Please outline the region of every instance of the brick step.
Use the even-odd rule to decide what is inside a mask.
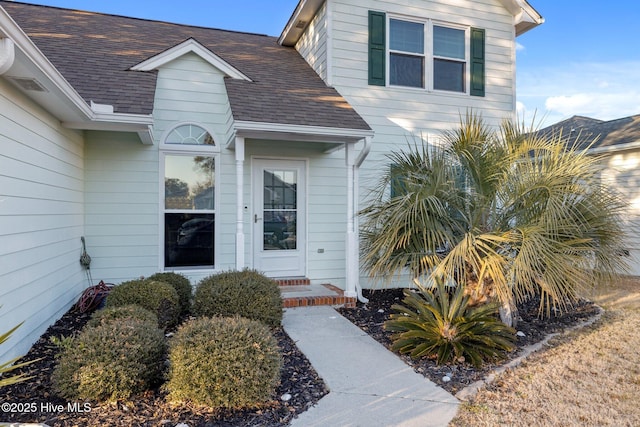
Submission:
[[[317,285],[306,284],[308,285],[285,285],[280,287],[283,300],[283,307],[288,308],[323,305],[346,307],[347,308],[354,308],[356,304],[356,298],[352,297],[345,297],[342,290],[329,284]]]
[[[275,280],[278,284],[280,287],[291,286],[306,286],[310,285],[310,279],[303,277],[295,277],[293,278],[285,278],[275,279]]]

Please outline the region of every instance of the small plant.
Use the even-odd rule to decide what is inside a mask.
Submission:
[[[191,303],[193,290],[191,283],[188,278],[180,274],[172,272],[166,272],[162,273],[157,273],[149,277],[148,280],[158,281],[170,284],[177,292],[179,299],[181,315],[185,315],[189,313],[191,309]]]
[[[394,332],[392,349],[404,354],[408,353],[414,358],[436,356],[438,364],[467,360],[477,367],[481,365],[484,360],[499,357],[499,351],[508,351],[514,348],[515,330],[502,323],[497,316],[498,312],[498,304],[491,303],[469,308],[469,297],[465,295],[463,286],[457,285],[450,296],[446,286],[440,282],[435,290],[423,289],[417,292],[405,290],[404,305],[396,304],[391,307],[396,311],[385,323],[385,329]]]
[[[175,326],[179,320],[180,310],[178,294],[170,284],[162,282],[150,280],[132,280],[114,287],[110,292],[106,301],[106,307],[114,307],[134,304],[142,307],[156,314],[158,318],[158,323],[161,328],[165,328]]]
[[[230,271],[212,275],[202,280],[198,285],[195,292],[193,309],[194,315],[207,317],[220,316],[230,316],[237,315],[262,322],[270,326],[277,326],[281,324],[282,318],[282,301],[278,284],[255,270],[246,269],[242,271]]]
[[[188,402],[209,407],[237,409],[254,407],[270,399],[279,383],[282,359],[277,342],[266,325],[259,322],[239,317],[216,317],[195,319],[181,326],[172,339],[169,352],[170,368],[168,381],[165,386],[169,394],[168,399],[174,402]]]
[[[148,389],[160,381],[161,377],[165,348],[164,333],[152,322],[129,318],[124,318],[116,322],[104,322],[92,327],[85,327],[74,341],[74,345],[62,351],[52,377],[53,387],[61,397],[69,399],[87,399],[101,401],[114,401],[120,399],[126,399],[135,394]]]
[[[86,327],[94,327],[100,324],[115,321],[119,321],[123,319],[136,319],[152,323],[158,326],[158,319],[156,314],[138,305],[134,304],[130,305],[110,307],[96,311],[87,323]]]
[[[51,344],[57,348],[61,352],[73,346],[75,338],[73,334],[68,336],[62,335],[59,337],[55,336],[51,336],[50,339]]]

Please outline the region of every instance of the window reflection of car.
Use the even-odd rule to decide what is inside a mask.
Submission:
[[[274,215],[264,221],[264,237],[265,249],[269,250],[278,249],[296,249],[296,223],[295,219],[289,219],[285,216],[281,215]]]
[[[182,223],[173,234],[173,238],[168,243],[166,265],[172,267],[182,267],[208,265],[213,265],[214,227],[214,218],[195,218]]]
[[[178,232],[177,243],[179,248],[189,248],[193,249],[198,248],[211,248],[213,244],[214,219],[198,218],[186,221],[179,227]]]

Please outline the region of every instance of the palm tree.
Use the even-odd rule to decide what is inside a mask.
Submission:
[[[516,304],[537,294],[541,296],[540,311],[548,316],[552,308],[562,310],[571,305],[585,287],[602,280],[609,280],[626,267],[625,258],[618,255],[624,251],[624,234],[620,218],[626,203],[600,180],[599,158],[564,143],[561,135],[543,137],[522,125],[506,122],[497,130],[490,128],[477,114],[469,113],[460,120],[459,128],[443,133],[443,143],[438,145],[413,144],[405,151],[392,153],[387,157],[392,166],[381,178],[373,192],[371,204],[361,212],[361,230],[364,265],[371,277],[387,281],[408,272],[419,286],[428,286],[438,279],[464,286],[476,305],[489,300],[500,301],[502,321],[514,326]]]

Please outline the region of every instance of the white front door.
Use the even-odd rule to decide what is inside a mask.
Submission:
[[[304,276],[306,269],[306,214],[305,210],[306,202],[306,163],[300,160],[284,160],[254,159],[253,164],[253,246],[254,268],[265,273],[268,277],[289,277]]]

